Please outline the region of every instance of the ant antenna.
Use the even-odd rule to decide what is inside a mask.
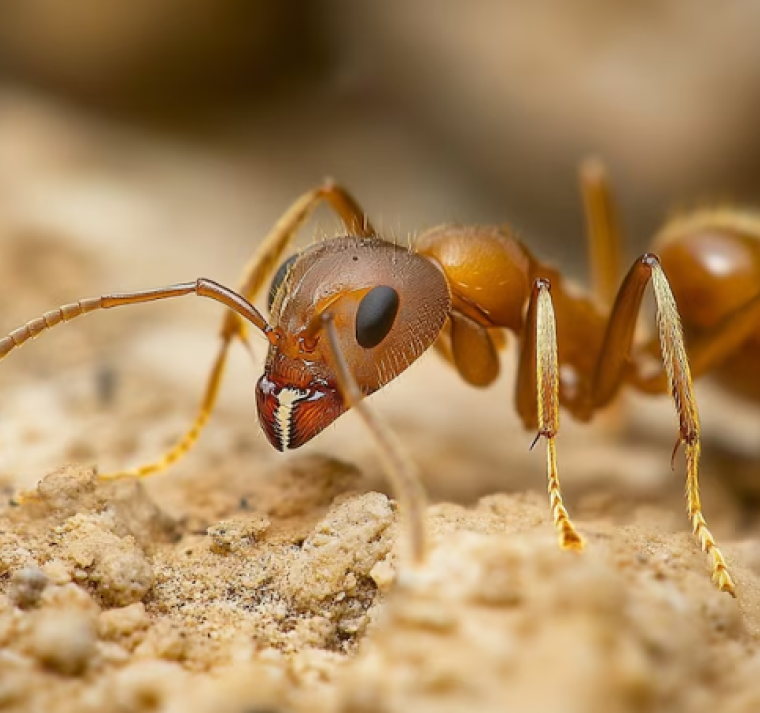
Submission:
[[[427,498],[414,462],[406,454],[387,423],[374,411],[368,407],[364,396],[357,384],[341,351],[333,318],[329,312],[324,312],[322,319],[337,368],[336,373],[340,390],[349,407],[357,411],[378,445],[384,468],[402,508],[409,539],[409,552],[412,565],[416,567],[423,563],[426,555],[426,540],[424,518]]]

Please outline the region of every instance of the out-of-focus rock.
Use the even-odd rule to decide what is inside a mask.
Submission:
[[[66,611],[46,610],[38,613],[32,622],[29,643],[30,653],[48,668],[56,672],[69,675],[76,675],[84,672],[95,653],[96,636],[92,618],[79,611]]]

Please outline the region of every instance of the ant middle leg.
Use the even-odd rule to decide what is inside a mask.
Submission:
[[[562,548],[579,551],[583,548],[583,540],[570,519],[562,498],[557,465],[555,438],[559,430],[559,371],[557,350],[556,325],[549,280],[537,279],[534,284],[527,310],[524,341],[519,356],[516,393],[517,409],[524,422],[537,425],[537,435],[531,447],[542,437],[546,438],[548,491],[555,528]]]
[[[238,292],[246,299],[253,302],[261,292],[267,280],[275,270],[299,229],[322,202],[326,202],[339,216],[349,232],[362,236],[374,235],[375,231],[366,215],[352,195],[346,189],[327,180],[323,185],[309,191],[296,200],[281,217],[259,247],[244,269]],[[189,429],[158,459],[129,470],[100,475],[100,479],[118,479],[127,477],[144,478],[164,471],[186,454],[199,438],[215,407],[231,343],[237,337],[247,344],[247,326],[233,310],[224,316],[220,332],[221,343],[210,372],[197,414]]]
[[[701,447],[699,414],[693,388],[689,359],[686,352],[678,309],[668,281],[656,255],[644,254],[632,266],[620,287],[607,327],[595,370],[591,396],[593,410],[601,408],[610,402],[626,378],[636,324],[646,286],[651,282],[654,294],[660,350],[669,392],[672,397],[679,420],[679,437],[675,447],[683,443],[686,459],[686,488],[687,510],[694,534],[705,552],[711,557],[713,570],[712,576],[719,589],[735,596],[735,587],[722,554],[707,526],[702,512],[698,478]]]

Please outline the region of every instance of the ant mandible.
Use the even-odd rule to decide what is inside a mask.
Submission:
[[[671,393],[679,420],[678,444],[685,449],[687,512],[696,538],[712,561],[712,576],[719,589],[734,595],[736,590],[724,559],[702,515],[699,492],[700,425],[691,379],[711,370],[731,374],[736,384],[753,384],[760,345],[755,335],[760,303],[760,219],[745,212],[706,210],[670,222],[654,241],[659,256],[648,252],[635,261],[619,286],[620,232],[606,175],[600,162],[589,160],[580,171],[595,288],[593,297],[576,297],[558,271],[538,261],[508,227],[442,225],[422,234],[410,250],[381,239],[350,192],[330,181],[300,197],[279,220],[247,266],[237,292],[205,278],[162,288],[84,299],[48,312],[0,339],[0,358],[53,326],[92,311],[193,294],[220,302],[229,308],[221,327],[221,343],[196,420],[186,434],[159,460],[130,472],[100,477],[149,476],[175,463],[195,442],[213,410],[230,345],[236,337],[246,342],[249,322],[270,341],[264,371],[255,388],[260,423],[270,443],[279,451],[305,444],[350,407],[356,409],[373,434],[405,512],[412,558],[416,563],[424,559],[424,493],[414,467],[383,420],[363,400],[390,382],[433,344],[469,384],[485,388],[497,378],[503,330],[511,331],[520,342],[515,405],[524,425],[546,439],[549,499],[561,548],[580,551],[584,545],[564,506],[558,476],[555,441],[561,405],[582,422],[610,403],[623,384],[645,393]],[[320,242],[280,262],[296,233],[318,205],[326,201],[345,224],[347,235]],[[634,351],[634,332],[646,285],[652,282],[659,338]],[[269,322],[252,304],[274,271],[269,294]],[[664,369],[646,375],[647,355],[659,348]],[[685,349],[681,319],[690,342],[690,360]]]

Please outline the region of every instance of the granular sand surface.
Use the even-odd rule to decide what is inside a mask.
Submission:
[[[135,482],[99,483],[92,469],[71,466],[49,474],[21,505],[4,507],[1,518],[0,701],[4,710],[25,711],[505,711],[754,711],[759,705],[757,638],[760,627],[760,592],[750,544],[726,546],[740,590],[737,600],[716,591],[709,580],[706,563],[687,532],[674,533],[651,515],[624,527],[600,520],[578,521],[589,542],[583,556],[561,552],[556,546],[544,499],[536,494],[490,495],[470,507],[443,503],[430,506],[426,518],[433,547],[427,564],[417,571],[404,566],[397,507],[384,493],[362,491],[359,471],[331,458],[308,457],[268,473],[269,487],[248,486],[224,518],[172,518]],[[189,502],[197,496],[190,480],[181,487]],[[241,482],[225,484],[233,493]]]

